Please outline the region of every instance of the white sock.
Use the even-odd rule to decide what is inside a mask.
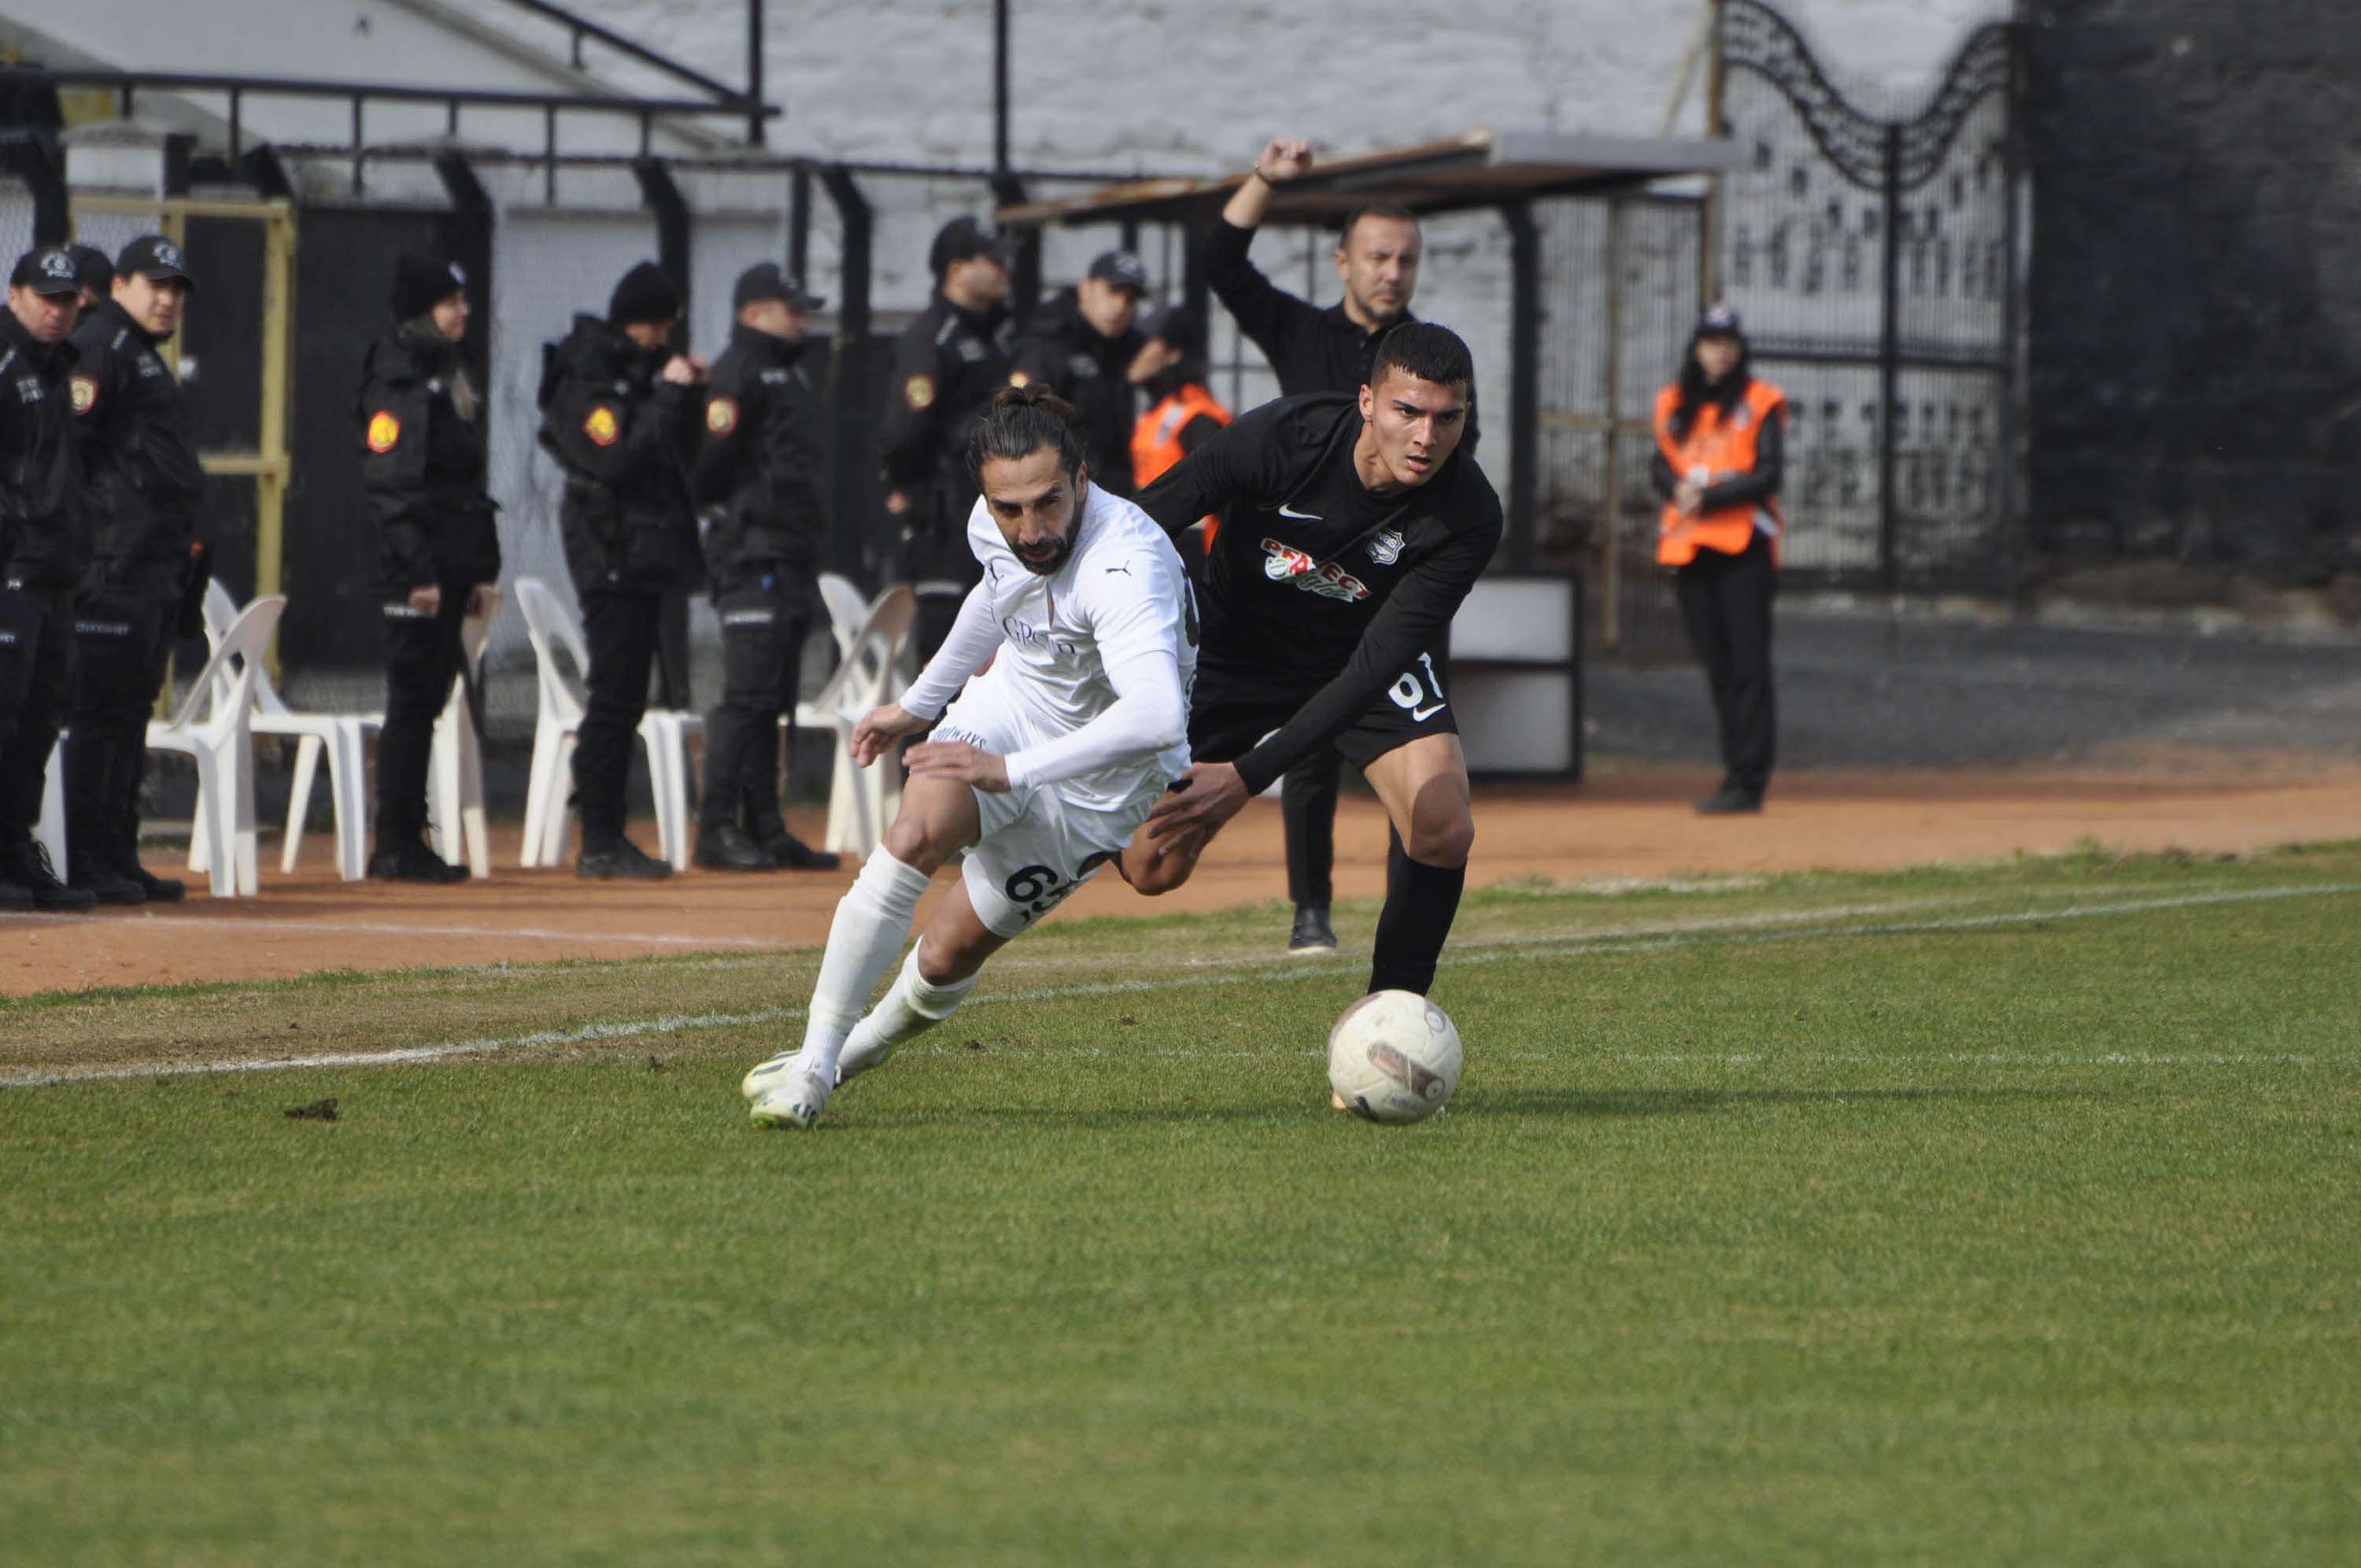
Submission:
[[[884,1062],[895,1049],[951,1016],[975,985],[981,974],[937,984],[927,981],[919,971],[918,955],[920,944],[914,945],[894,984],[874,1009],[856,1025],[843,1045],[836,1080],[840,1083]]]
[[[881,844],[876,848],[836,910],[809,1007],[803,1052],[831,1079],[847,1034],[860,1018],[877,982],[901,948],[929,879],[926,874],[898,861]]]

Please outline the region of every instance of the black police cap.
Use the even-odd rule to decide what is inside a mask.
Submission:
[[[42,296],[79,295],[81,288],[75,258],[66,247],[60,246],[38,247],[24,254],[16,265],[9,279],[11,288],[27,288]]]
[[[765,262],[749,269],[739,277],[733,289],[732,310],[759,302],[777,300],[802,313],[819,311],[825,304],[824,299],[807,291],[800,279],[787,274],[777,264]]]
[[[394,279],[390,296],[390,312],[397,322],[411,322],[428,313],[441,302],[463,291],[467,286],[466,271],[456,263],[406,252],[397,258]]]
[[[1014,243],[991,220],[964,215],[950,220],[938,232],[930,248],[930,269],[939,279],[952,263],[988,254],[1006,265],[1014,256]]]
[[[1145,265],[1137,254],[1127,249],[1115,249],[1103,253],[1092,261],[1086,274],[1089,278],[1132,290],[1136,294],[1144,295],[1148,290],[1148,278]]]
[[[103,251],[93,246],[76,243],[67,247],[76,260],[78,280],[83,291],[102,294],[108,292],[115,277],[114,266]]]
[[[117,277],[146,276],[154,281],[181,280],[193,291],[196,282],[187,270],[184,254],[177,243],[161,235],[150,235],[136,239],[126,246],[117,257],[115,269]]]

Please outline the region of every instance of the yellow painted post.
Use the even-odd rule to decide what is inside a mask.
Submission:
[[[257,597],[280,593],[283,584],[284,502],[291,473],[288,436],[291,371],[292,261],[295,241],[292,206],[282,200],[272,203],[265,221],[260,414],[257,474]],[[275,681],[280,674],[275,631],[266,662]]]

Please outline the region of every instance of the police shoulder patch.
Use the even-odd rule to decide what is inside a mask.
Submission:
[[[71,411],[77,415],[86,414],[93,408],[98,399],[99,386],[95,377],[77,374],[71,378],[70,385]]]
[[[379,410],[373,414],[367,428],[367,444],[372,453],[382,454],[391,451],[398,444],[401,433],[401,422],[390,410]]]
[[[1012,387],[1022,388],[1029,386],[1031,378],[1026,371],[1020,369],[1012,371],[1008,381]]]
[[[915,411],[922,411],[931,406],[937,397],[937,387],[933,377],[922,373],[910,376],[906,381],[904,395],[907,406]]]
[[[710,433],[726,436],[735,431],[738,422],[738,407],[735,400],[728,397],[715,397],[708,403],[707,411],[707,425]]]
[[[602,447],[612,445],[620,437],[620,424],[615,411],[604,403],[593,407],[584,422],[584,432],[593,443]]]

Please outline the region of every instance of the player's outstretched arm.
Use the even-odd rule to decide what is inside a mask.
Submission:
[[[929,728],[969,679],[988,663],[1004,639],[992,611],[987,588],[981,583],[970,591],[949,634],[931,660],[897,702],[886,704],[864,716],[856,727],[851,751],[858,765],[868,766],[903,738]]]
[[[1235,502],[1258,503],[1286,499],[1281,465],[1284,441],[1278,432],[1289,411],[1275,401],[1244,414],[1191,452],[1138,494],[1137,504],[1170,536],[1182,532],[1210,513],[1220,513]]]

